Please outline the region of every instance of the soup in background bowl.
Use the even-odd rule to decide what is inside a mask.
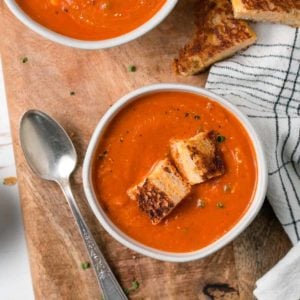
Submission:
[[[45,37],[53,41],[72,47],[87,49],[98,49],[107,48],[123,44],[139,37],[155,27],[170,13],[176,4],[178,0],[129,0],[125,1],[121,0],[22,0],[5,0],[6,4],[18,19],[30,28]]]
[[[105,229],[122,244],[138,252],[158,259],[170,261],[188,261],[209,255],[229,242],[245,229],[258,212],[264,200],[267,183],[267,169],[261,144],[253,128],[245,116],[234,106],[222,98],[206,90],[186,85],[172,84],[158,84],[139,89],[122,98],[112,106],[102,118],[93,135],[85,157],[83,174],[85,194],[96,216]],[[225,174],[192,186],[191,193],[176,206],[174,210],[157,225],[153,225],[147,215],[139,207],[136,201],[130,199],[127,193],[128,189],[142,181],[154,164],[168,155],[170,147],[170,141],[174,139],[187,139],[198,133],[212,131],[219,133],[219,146],[225,165]]]

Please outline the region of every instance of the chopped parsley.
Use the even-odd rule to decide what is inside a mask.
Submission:
[[[135,65],[129,65],[127,69],[129,73],[130,72],[136,72],[136,68],[137,69]]]
[[[218,203],[217,201],[216,207],[219,208],[224,208],[224,203],[220,201]]]
[[[218,135],[217,138],[217,142],[220,143],[224,142],[226,138],[224,137],[226,136]]]
[[[81,264],[81,268],[84,270],[91,268],[90,267],[90,263],[88,262],[82,262]]]
[[[140,285],[138,281],[136,280],[135,280],[131,282],[131,286],[130,288],[126,288],[125,291],[125,292],[127,295],[134,291],[138,289]]]

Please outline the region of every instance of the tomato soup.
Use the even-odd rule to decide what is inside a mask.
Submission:
[[[150,20],[161,8],[165,4],[166,0],[16,0],[19,6],[31,17],[39,23],[52,30],[63,35],[83,40],[100,40],[112,38],[125,34],[135,29]]]
[[[245,213],[251,202],[256,188],[257,174],[256,159],[252,143],[246,131],[237,118],[219,104],[214,102],[207,98],[190,93],[176,92],[160,92],[142,97],[125,107],[113,120],[108,126],[97,148],[97,155],[93,163],[93,183],[98,200],[105,211],[114,224],[130,237],[146,245],[157,249],[174,252],[186,252],[198,250],[212,243],[231,229]],[[222,136],[219,146],[223,156],[226,167],[226,171],[224,175],[193,186],[191,194],[186,198],[158,225],[152,225],[148,216],[139,209],[136,201],[130,199],[126,193],[128,189],[142,180],[157,161],[162,159],[169,153],[169,143],[171,139],[185,139],[195,135],[198,131],[215,130]]]

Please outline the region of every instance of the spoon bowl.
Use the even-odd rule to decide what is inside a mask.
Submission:
[[[77,156],[76,151],[68,135],[62,127],[45,113],[35,110],[28,110],[23,116],[20,126],[20,139],[22,148],[27,161],[33,171],[42,178],[47,180],[58,181],[62,179],[68,179],[75,168],[77,161]]]

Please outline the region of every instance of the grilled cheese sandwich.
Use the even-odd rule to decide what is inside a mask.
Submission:
[[[268,22],[281,23],[289,25],[296,27],[300,27],[300,0],[231,0],[232,2],[234,14],[235,18],[242,19],[246,19],[255,21]]]
[[[230,0],[208,0],[204,1],[198,1],[196,8],[196,32],[192,41],[180,50],[178,58],[174,60],[174,67],[177,74],[186,75],[192,75],[206,70],[210,65],[227,57],[231,56],[235,53],[253,44],[256,40],[256,34],[245,21],[234,19],[232,8]]]
[[[219,149],[217,140],[218,134],[212,130],[208,132],[202,132],[187,140],[177,140],[171,141],[171,156],[176,166],[185,179],[192,185],[200,183],[217,176],[224,174],[225,170],[225,166]]]
[[[178,172],[174,165],[166,157],[166,159],[159,161],[153,168],[148,175],[142,182],[130,189],[127,193],[130,198],[137,201],[139,208],[147,214],[153,224],[157,224],[165,217],[189,194],[191,187]]]

